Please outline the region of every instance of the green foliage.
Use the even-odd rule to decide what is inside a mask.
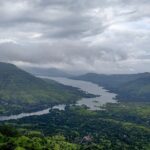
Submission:
[[[58,136],[60,135],[49,137],[36,137],[38,136],[31,137],[33,138],[24,135],[16,137],[17,136],[13,137],[11,135],[11,137],[4,135],[0,135],[2,136],[4,140],[2,141],[0,141],[0,149],[3,150],[77,150],[78,148],[79,147],[75,144],[74,144],[67,142],[63,136]]]
[[[6,136],[13,137],[20,135],[19,134],[17,130],[13,127],[11,125],[7,125],[3,126],[4,125],[0,126],[0,133]]]
[[[16,128],[26,128],[28,132],[25,132],[25,136],[26,136],[30,139],[36,138],[40,139],[47,136],[50,141],[51,149],[65,149],[69,148],[71,142],[74,143],[74,146],[71,143],[71,148],[74,147],[80,150],[88,150],[86,149],[93,150],[121,150],[119,149],[128,150],[149,150],[150,136],[150,117],[149,119],[150,114],[149,109],[150,109],[150,105],[146,104],[132,104],[107,104],[102,110],[98,111],[89,111],[86,107],[82,106],[67,106],[65,111],[61,111],[56,109],[55,110],[51,110],[49,114],[41,116],[35,116],[29,117],[15,121],[9,121],[16,123]],[[63,145],[67,145],[68,146],[64,148]],[[32,131],[36,129],[38,131]],[[42,131],[41,135],[39,131]],[[51,141],[55,141],[54,143]]]
[[[92,96],[94,95],[87,94],[75,88],[63,85],[60,84],[51,80],[45,80],[45,81],[39,78],[37,78],[13,65],[4,63],[0,63],[0,114],[10,114],[14,113],[15,114],[21,112],[26,112],[33,111],[38,109],[42,109],[46,107],[50,107],[57,104],[68,103],[73,103],[82,97]]]

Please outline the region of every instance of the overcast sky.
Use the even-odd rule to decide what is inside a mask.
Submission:
[[[150,71],[150,0],[0,0],[0,61],[9,62],[13,63],[22,67],[26,66],[47,67],[54,67],[72,71],[90,71],[102,73],[125,73],[148,72]]]

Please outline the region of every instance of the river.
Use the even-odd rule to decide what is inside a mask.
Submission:
[[[40,78],[46,78],[54,80],[62,84],[67,85],[74,87],[76,87],[88,93],[94,94],[96,95],[100,95],[100,96],[93,98],[82,98],[82,99],[78,101],[76,105],[85,105],[90,108],[89,109],[93,110],[97,110],[101,108],[99,107],[107,103],[116,103],[117,101],[115,99],[116,95],[115,93],[111,93],[102,87],[101,87],[96,84],[90,82],[78,80],[74,80],[66,78],[50,77],[43,77],[43,76]],[[3,116],[0,117],[0,121],[12,120],[13,119],[18,119],[30,116],[41,115],[48,114],[50,109],[51,108],[48,108],[40,111],[29,113],[22,113],[17,115]],[[58,105],[53,107],[54,108],[58,108],[56,109],[64,110],[65,106],[66,105]]]
[[[56,81],[62,84],[71,86],[76,87],[86,92],[91,94],[100,95],[100,96],[93,98],[83,98],[77,102],[77,105],[85,105],[91,109],[92,110],[98,110],[99,108],[99,106],[101,106],[107,103],[116,103],[115,96],[116,98],[116,94],[112,93],[111,93],[102,87],[101,87],[96,84],[90,82],[78,80],[74,80],[66,78],[64,78],[46,77],[48,78]],[[60,105],[55,107],[58,108],[59,108],[59,106],[61,107],[61,105]]]

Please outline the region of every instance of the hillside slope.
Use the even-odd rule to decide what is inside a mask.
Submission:
[[[5,63],[0,63],[0,114],[6,113],[14,113],[22,111],[26,111],[33,110],[38,108],[49,107],[46,105],[52,106],[56,104],[66,103],[70,103],[74,102],[83,96],[87,96],[85,93],[80,91],[75,88],[70,87],[59,84],[57,82],[51,81],[47,82],[43,80],[33,76],[26,72],[18,68],[14,65]]]
[[[127,83],[120,86],[119,94],[118,98],[121,99],[130,101],[135,100],[139,102],[150,102],[150,75],[146,75],[148,76],[142,77]]]
[[[150,73],[129,74],[115,75],[107,75],[91,73],[86,74],[81,76],[75,77],[73,78],[75,79],[89,81],[97,84],[109,90],[118,94],[117,98],[121,101],[133,101],[150,102]]]

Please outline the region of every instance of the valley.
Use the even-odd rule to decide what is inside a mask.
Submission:
[[[14,65],[5,63],[0,63],[0,115],[18,114],[24,112],[32,112],[37,110],[41,110],[45,108],[52,107],[58,104],[67,104],[74,103],[78,100],[83,97],[95,97],[95,95],[89,94],[77,89],[70,86],[66,86],[58,83],[52,80],[50,80],[47,82],[28,73],[18,68]]]
[[[149,85],[149,73],[126,75],[112,75],[88,74],[80,76],[66,78],[62,77],[40,76],[36,77],[10,64],[0,63],[0,106],[1,110],[0,123],[0,149],[5,150],[62,150],[132,150],[150,150],[150,118]]]
[[[73,79],[88,81],[95,83],[101,86],[102,86],[108,90],[117,94],[117,96],[116,98],[121,102],[150,102],[150,73],[129,74],[120,74],[108,75],[92,73],[87,73],[89,74],[80,75],[82,76],[73,77]]]
[[[49,114],[49,110],[54,109],[64,110],[66,105],[76,105],[80,106],[84,105],[85,106],[91,110],[100,110],[103,105],[107,103],[117,103],[116,99],[115,101],[116,94],[112,93],[108,93],[110,92],[106,90],[101,87],[100,87],[95,84],[89,82],[77,80],[73,80],[61,77],[62,78],[54,77],[48,77],[44,76],[41,78],[47,81],[47,82],[51,82],[51,80],[53,80],[57,81],[57,85],[59,83],[65,86],[70,86],[76,88],[92,95],[92,94],[96,96],[94,97],[80,98],[79,100],[74,103],[69,102],[71,103],[58,104],[46,109],[33,112],[20,113],[20,114],[4,116],[0,116],[0,121],[10,120],[14,119],[18,119],[30,116]],[[99,95],[100,94],[102,95]]]

